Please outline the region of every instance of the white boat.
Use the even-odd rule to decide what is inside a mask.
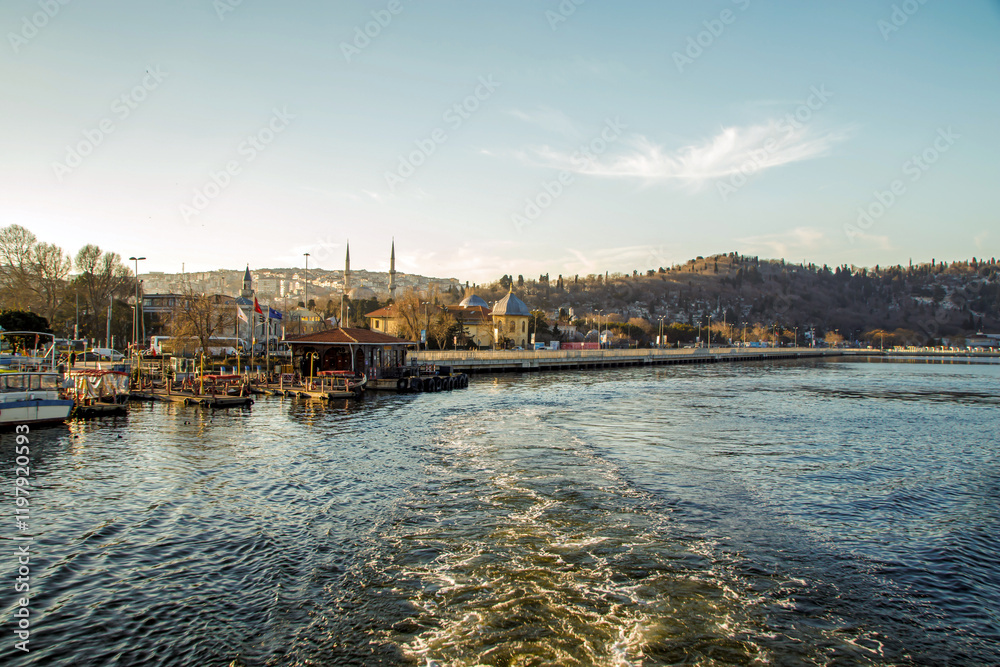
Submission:
[[[0,373],[0,428],[21,424],[31,424],[66,421],[74,405],[74,400],[65,397],[62,390],[63,378],[61,373],[44,371],[9,371]]]
[[[74,406],[74,401],[65,395],[63,373],[56,368],[55,346],[51,346],[50,355],[43,357],[0,354],[0,428],[18,425],[66,421]],[[32,332],[3,332],[0,337],[18,335],[34,335],[37,348],[39,338],[45,336],[52,338],[51,334]]]

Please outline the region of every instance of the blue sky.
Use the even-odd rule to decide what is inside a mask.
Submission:
[[[4,40],[0,48],[0,224],[20,224],[73,253],[85,243],[148,258],[142,270],[299,266],[342,267],[344,244],[350,238],[353,267],[385,271],[392,237],[396,238],[397,270],[484,282],[508,273],[528,276],[644,270],[719,251],[861,266],[998,255],[996,157],[1000,152],[1000,2],[984,0],[830,1],[609,2],[594,0],[476,2],[397,0],[346,3],[185,0],[169,3],[48,0],[9,0],[0,9]]]

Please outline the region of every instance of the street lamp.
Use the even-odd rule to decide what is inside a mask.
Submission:
[[[308,305],[308,258],[310,255],[310,253],[304,253],[305,261],[304,278],[305,294],[304,305],[307,312],[309,312]],[[302,317],[300,313],[299,324],[299,332],[302,333]]]
[[[425,323],[426,321],[424,332],[424,350],[427,351],[428,347],[427,333],[429,329],[429,321],[428,306],[431,303],[426,301],[420,303],[423,305],[425,310]]]
[[[138,324],[139,302],[139,290],[138,267],[138,261],[142,261],[146,259],[145,257],[139,257],[133,256],[128,259],[135,262],[135,302],[136,306],[133,315],[133,347],[138,350],[138,336],[139,328]]]
[[[797,331],[798,327],[793,327],[794,331],[794,337],[793,348],[797,348]]]
[[[603,343],[601,334],[601,330],[603,309],[598,311],[598,338],[599,348],[603,349]]]

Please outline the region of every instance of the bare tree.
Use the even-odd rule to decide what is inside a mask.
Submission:
[[[419,295],[414,290],[409,290],[394,303],[395,315],[398,319],[398,333],[413,341],[418,341],[420,337],[420,332],[424,327],[424,312],[423,303]]]
[[[35,311],[53,323],[67,293],[67,279],[72,266],[70,258],[55,244],[39,243],[33,233],[19,225],[12,225],[0,230],[0,296],[8,307]]]
[[[434,317],[428,330],[428,335],[432,337],[436,342],[439,349],[445,349],[449,340],[458,335],[462,330],[457,320],[450,312],[444,311],[438,314]]]
[[[134,275],[122,262],[118,253],[105,252],[95,245],[87,244],[77,253],[75,263],[79,274],[75,280],[88,307],[85,325],[91,336],[100,332],[103,315],[114,298],[124,298],[130,295],[134,286]]]
[[[72,262],[69,256],[65,255],[63,250],[54,244],[40,243],[35,245],[32,251],[32,273],[31,290],[36,295],[38,306],[41,312],[50,322],[54,322],[57,312],[62,305],[67,295],[67,280],[72,266]]]
[[[200,343],[201,349],[207,353],[210,346],[210,339],[220,333],[234,328],[236,314],[235,305],[229,310],[215,297],[196,293],[188,286],[182,296],[176,300],[169,327],[171,334],[178,338],[196,339]]]

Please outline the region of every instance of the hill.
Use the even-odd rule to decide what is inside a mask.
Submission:
[[[783,260],[768,260],[731,253],[693,259],[682,265],[634,271],[632,275],[612,274],[549,278],[546,274],[533,281],[507,276],[475,291],[488,301],[501,297],[510,287],[534,309],[580,317],[601,312],[612,321],[626,322],[635,317],[655,324],[661,319],[696,326],[711,317],[713,322],[769,326],[798,327],[801,332],[814,327],[818,338],[833,330],[853,341],[874,330],[898,330],[908,344],[929,344],[941,338],[1000,328],[1000,283],[996,259],[972,260],[869,268],[789,263]]]

